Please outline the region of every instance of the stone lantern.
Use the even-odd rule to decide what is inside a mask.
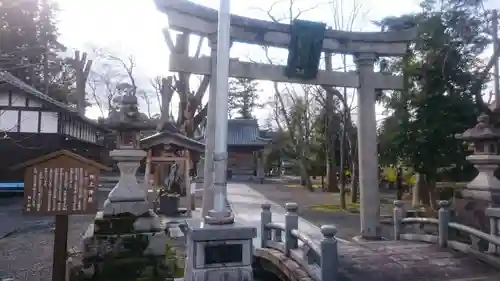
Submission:
[[[488,116],[484,114],[478,117],[478,125],[455,137],[472,143],[473,149],[473,154],[465,158],[473,164],[478,171],[478,175],[470,182],[462,192],[464,199],[464,206],[455,206],[458,210],[458,216],[465,220],[465,223],[496,236],[500,236],[500,182],[494,174],[500,163],[500,155],[498,155],[498,145],[500,137],[500,130],[491,125]],[[498,252],[497,248],[494,244],[486,245],[481,245],[480,241],[475,237],[471,237],[472,246],[478,248],[488,248],[488,252]]]
[[[477,176],[469,183],[463,193],[463,197],[485,201],[495,206],[500,206],[500,181],[495,177],[494,173],[500,163],[500,155],[498,155],[498,145],[500,138],[500,130],[493,127],[490,123],[487,115],[484,114],[478,117],[478,124],[474,127],[466,131],[462,134],[457,135],[456,138],[471,142],[473,149],[473,154],[465,158],[473,164],[479,172]]]
[[[137,99],[134,95],[128,94],[122,98],[120,112],[114,112],[110,118],[109,127],[117,132],[117,149],[110,152],[111,157],[118,162],[120,173],[119,181],[110,193],[104,204],[103,210],[97,214],[94,221],[84,235],[83,244],[83,256],[84,272],[91,277],[102,276],[104,268],[113,268],[112,272],[130,272],[130,265],[132,261],[154,264],[158,264],[164,260],[166,237],[159,218],[149,207],[147,199],[147,190],[139,185],[135,174],[140,165],[140,161],[146,156],[146,152],[140,149],[139,142],[140,132],[144,130],[151,130],[156,127],[141,120],[138,110]],[[110,255],[114,259],[101,259]]]
[[[140,148],[140,131],[154,130],[156,126],[141,118],[138,108],[138,101],[136,96],[132,94],[127,94],[122,97],[119,111],[110,116],[108,127],[116,131],[116,149],[110,152],[110,156],[118,162],[118,167],[120,171],[120,178],[118,183],[110,193],[105,203],[105,209],[110,203],[124,201],[131,202],[139,200],[147,200],[147,188],[144,188],[137,183],[136,173],[140,165],[140,161],[146,157],[146,152]]]

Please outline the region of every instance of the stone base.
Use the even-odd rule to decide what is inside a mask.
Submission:
[[[169,264],[167,255],[167,236],[161,226],[159,217],[149,209],[147,212],[137,216],[130,213],[115,214],[111,215],[101,211],[97,214],[94,222],[87,230],[83,239],[82,268],[81,272],[88,278],[98,278],[103,280],[132,281],[139,280],[147,275],[155,278],[172,277],[179,269],[174,260]]]
[[[187,242],[188,248],[184,279],[187,281],[217,281],[221,280],[248,281],[253,280],[252,262],[253,258],[253,238],[257,236],[257,232],[256,228],[236,224],[226,225],[206,225],[199,221],[196,222],[192,221],[188,225],[188,236]]]

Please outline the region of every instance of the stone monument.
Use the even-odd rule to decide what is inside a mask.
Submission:
[[[213,154],[215,172],[213,182],[214,188],[213,209],[209,211],[202,221],[188,222],[187,246],[187,257],[184,277],[186,281],[217,281],[221,280],[244,281],[249,281],[253,280],[252,262],[253,258],[253,238],[256,237],[257,231],[255,227],[240,225],[235,223],[233,214],[227,200],[227,132],[228,122],[227,118],[228,104],[229,57],[230,41],[230,0],[221,0],[218,18],[217,37],[217,58],[216,81],[217,101],[215,105],[215,114],[209,116],[215,124],[215,144],[214,151],[207,151]]]
[[[141,130],[155,129],[140,120],[136,95],[128,94],[123,97],[119,114],[115,114],[108,125],[117,132],[116,149],[110,152],[111,157],[118,162],[120,173],[119,181],[109,194],[103,206],[103,210],[96,215],[94,223],[90,226],[85,235],[83,243],[83,262],[84,272],[94,277],[98,276],[106,279],[108,274],[113,275],[113,280],[122,276],[122,280],[135,280],[140,276],[140,272],[150,270],[157,272],[159,268],[163,266],[166,243],[165,232],[161,227],[159,218],[149,207],[146,197],[146,190],[139,185],[135,175],[142,159],[146,156],[146,152],[139,148],[139,134]],[[138,275],[136,279],[128,279]]]
[[[477,125],[461,134],[457,134],[456,138],[471,142],[473,149],[473,154],[467,157],[467,160],[473,164],[478,171],[477,175],[466,187],[462,192],[464,199],[456,204],[458,219],[466,220],[465,224],[471,225],[482,230],[498,236],[500,233],[500,180],[494,175],[500,163],[500,155],[498,155],[498,143],[500,139],[500,129],[495,128],[490,122],[488,115],[484,114],[479,116]],[[496,251],[494,246],[490,245],[490,251]]]

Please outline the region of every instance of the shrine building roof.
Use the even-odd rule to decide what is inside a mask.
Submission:
[[[192,151],[203,152],[205,149],[205,144],[197,140],[186,136],[174,125],[169,122],[163,126],[162,125],[161,131],[157,132],[152,135],[145,137],[140,140],[141,146],[143,148],[150,148],[157,145],[164,144],[162,145],[174,144]]]
[[[255,119],[229,119],[228,122],[227,142],[228,146],[264,146],[271,142],[271,139],[266,138],[262,137],[257,120]],[[204,141],[204,136],[197,138]]]
[[[37,164],[57,159],[61,156],[71,158],[80,162],[87,165],[93,166],[101,170],[106,171],[111,171],[111,168],[110,168],[92,160],[67,150],[60,150],[32,159],[10,167],[10,170],[16,170],[37,165]]]

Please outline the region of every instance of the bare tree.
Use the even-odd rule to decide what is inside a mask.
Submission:
[[[133,56],[128,56],[125,60],[109,51],[99,48],[94,48],[95,60],[95,70],[91,71],[87,81],[87,87],[90,93],[90,98],[99,109],[103,117],[106,117],[109,112],[116,110],[122,95],[126,93],[133,94],[137,96],[146,103],[147,112],[148,118],[153,116],[151,93],[138,88],[137,81],[135,74],[135,70],[137,65]]]
[[[153,88],[155,96],[156,101],[160,108],[160,113],[163,109],[162,94],[163,83],[162,81],[164,78],[160,76],[157,76],[150,80],[151,87]]]
[[[149,119],[154,119],[153,109],[154,97],[152,92],[150,91],[141,90],[137,90],[136,95],[137,93],[137,97],[143,101],[145,101],[144,102],[146,106],[146,113]]]
[[[125,59],[120,58],[122,57],[117,56],[110,52],[103,49],[94,49],[94,52],[98,59],[104,61],[108,64],[114,65],[114,68],[121,68],[120,74],[126,74],[127,79],[123,81],[121,87],[125,90],[135,95],[138,89],[136,81],[135,73],[134,72],[137,65],[134,56],[130,55]],[[124,85],[129,83],[129,86]]]
[[[284,133],[287,137],[282,142],[284,151],[288,154],[289,158],[294,160],[298,167],[303,185],[310,190],[314,189],[308,174],[311,166],[310,162],[311,148],[311,130],[314,116],[317,116],[317,111],[319,107],[314,102],[314,88],[307,85],[301,85],[298,88],[297,85],[283,84],[281,88],[279,83],[273,82],[274,95],[271,103],[273,110],[274,120],[280,132]],[[269,63],[274,63],[268,53],[268,48],[264,48],[267,59]]]
[[[107,109],[106,105],[101,97],[98,92],[100,88],[99,86],[100,82],[96,76],[97,75],[90,75],[87,81],[87,89],[89,89],[85,92],[90,95],[90,99],[94,101],[92,102],[98,107],[101,114],[101,117],[104,117],[107,110]]]
[[[109,112],[117,109],[116,104],[119,100],[122,93],[122,86],[126,81],[126,77],[112,65],[108,64],[102,64],[97,71],[91,71],[87,84],[88,88],[90,91],[91,99],[95,105],[99,107],[102,117],[106,118]]]
[[[75,72],[76,88],[76,103],[78,112],[82,115],[85,115],[86,101],[86,86],[89,76],[93,61],[87,59],[87,53],[81,53],[77,50],[74,54],[74,57],[70,61],[71,65]]]
[[[312,97],[320,92],[314,87],[304,85],[300,86],[303,96],[297,99],[296,92],[292,90],[297,88],[291,85],[285,86],[285,91],[279,89],[278,83],[274,82],[274,94],[275,102],[274,106],[275,116],[280,116],[280,118],[275,118],[275,121],[283,132],[287,132],[290,139],[288,150],[293,151],[301,174],[302,181],[308,189],[312,189],[312,185],[308,175],[310,164],[308,156],[310,155],[311,143],[309,138],[311,127],[310,125],[311,119],[310,109],[312,100],[317,100],[317,97]],[[320,4],[316,4],[307,8],[301,9],[297,8],[297,0],[291,0],[289,1],[278,1],[273,3],[268,10],[264,11],[273,22],[280,23],[285,22],[291,24],[302,15],[317,8]],[[281,3],[287,6],[286,10],[283,15],[276,16],[274,11]],[[264,47],[267,61],[272,64],[273,62],[269,55],[267,47]],[[287,105],[285,102],[285,94],[292,103]],[[336,181],[336,173],[333,173],[333,179]],[[336,187],[336,182],[329,184]],[[296,121],[299,116],[302,122]],[[289,116],[291,112],[296,116]],[[295,125],[300,123],[300,126]],[[295,95],[290,94],[294,92]]]
[[[352,125],[351,110],[352,112],[352,99],[350,104],[348,98],[348,91],[346,87],[342,89],[343,93],[332,87],[322,86],[327,94],[327,106],[332,103],[335,98],[340,101],[343,109],[342,119],[341,142],[340,152],[341,157],[340,162],[340,181],[341,203],[342,208],[346,208],[345,193],[346,182],[345,167],[347,152],[347,148],[350,148],[349,158],[351,163],[351,194],[351,198],[353,203],[357,201],[358,187],[358,171],[356,139],[356,132]],[[356,1],[348,1],[351,6],[346,12],[347,3],[343,0],[333,0],[331,4],[333,15],[333,29],[340,30],[352,31],[354,25],[362,10],[361,4]],[[325,54],[325,67],[327,71],[332,71],[332,54]],[[341,54],[342,68],[344,72],[348,72],[347,55]],[[331,126],[327,130],[329,135],[333,134]],[[330,124],[333,122],[331,114],[328,119]],[[329,159],[331,156],[331,152],[332,148],[329,153]],[[333,144],[329,143],[330,147]],[[332,112],[330,109],[328,112]]]
[[[162,100],[162,116],[167,116],[169,113],[172,96],[176,92],[179,98],[178,112],[176,122],[180,129],[189,137],[193,137],[195,131],[206,117],[208,105],[202,105],[202,99],[208,87],[210,80],[210,76],[203,76],[196,90],[192,91],[191,78],[191,74],[187,73],[177,73],[176,75],[162,80],[158,84],[159,79],[155,80],[156,89],[160,89]],[[178,54],[187,56],[189,55],[190,33],[183,33],[177,35],[175,44],[174,44],[169,31],[165,29],[164,34],[165,40],[171,52]],[[197,43],[194,57],[199,57],[204,38],[200,37]]]

